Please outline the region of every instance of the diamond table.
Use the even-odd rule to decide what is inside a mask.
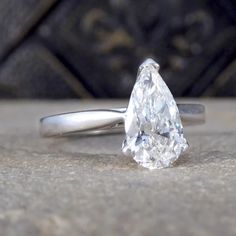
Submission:
[[[197,126],[186,129],[186,134],[191,146],[188,152],[182,156],[176,165],[172,168],[150,171],[140,167],[130,158],[125,157],[120,150],[124,135],[102,136],[91,138],[81,138],[75,137],[59,139],[43,139],[38,136],[38,119],[42,116],[55,113],[87,108],[118,107],[122,104],[127,104],[127,101],[72,101],[0,101],[0,235],[89,235],[197,235],[236,235],[236,100],[209,100],[193,101],[205,103],[207,107],[207,123],[203,126]]]

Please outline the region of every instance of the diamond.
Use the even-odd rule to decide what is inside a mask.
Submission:
[[[174,161],[176,161],[182,152],[187,149],[188,145],[186,140],[183,135],[183,129],[177,105],[169,89],[158,72],[159,66],[156,62],[151,59],[147,59],[139,68],[138,76],[131,95],[125,118],[125,124],[126,138],[123,144],[122,149],[125,154],[132,155],[135,161],[144,167],[151,169],[158,169],[170,166]]]

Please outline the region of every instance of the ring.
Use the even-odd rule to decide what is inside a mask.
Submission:
[[[162,78],[159,73],[159,66],[153,59],[147,59],[139,68],[136,82],[132,91],[129,103],[127,108],[103,109],[89,110],[59,114],[45,117],[40,120],[40,131],[42,136],[46,137],[70,135],[70,134],[91,135],[104,134],[125,131],[126,137],[122,145],[122,150],[125,155],[133,156],[134,160],[142,166],[151,169],[158,169],[171,166],[188,147],[188,143],[184,136],[183,130],[183,126],[194,125],[205,123],[205,107],[200,104],[176,104],[176,103],[169,89]]]

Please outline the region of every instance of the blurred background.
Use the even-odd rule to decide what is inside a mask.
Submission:
[[[194,1],[182,0],[68,0],[0,0],[0,98],[50,98],[54,99],[63,98],[124,98],[129,96],[135,80],[138,66],[147,57],[153,57],[161,66],[161,74],[175,96],[197,97],[202,96],[236,96],[236,5],[234,0],[200,0]]]

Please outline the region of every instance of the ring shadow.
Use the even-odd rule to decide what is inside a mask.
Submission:
[[[206,165],[212,163],[217,163],[225,161],[231,159],[235,159],[236,157],[236,155],[234,155],[231,153],[226,153],[222,151],[214,150],[212,151],[202,151],[198,153],[196,153],[193,151],[185,153],[182,155],[180,157],[174,164],[173,166],[178,167],[178,166],[191,167],[202,165]]]
[[[99,136],[79,136],[75,135],[56,139],[53,145],[55,147],[59,147],[59,149],[63,150],[62,153],[68,154],[74,158],[78,158],[81,155],[88,158],[96,159],[95,163],[99,166],[103,163],[102,165],[106,165],[112,168],[117,169],[140,169],[139,164],[138,166],[132,157],[128,157],[122,154],[121,147],[123,136],[119,134],[111,135],[104,135],[105,139],[100,139]],[[234,154],[216,150],[210,151],[200,151],[196,149],[198,148],[193,148],[192,150],[182,154],[178,160],[173,164],[172,168],[179,167],[194,167],[194,166],[210,164],[211,163],[222,162],[229,159],[235,159],[236,157]]]

